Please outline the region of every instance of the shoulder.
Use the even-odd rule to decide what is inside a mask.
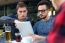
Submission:
[[[50,19],[52,21],[56,20],[54,19],[56,18],[51,16]]]
[[[42,23],[42,20],[41,20],[37,22],[33,25],[36,26],[37,26]]]

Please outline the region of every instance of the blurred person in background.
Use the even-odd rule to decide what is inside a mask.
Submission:
[[[56,11],[56,15],[53,27],[52,29],[53,29],[50,33],[49,31],[48,39],[48,43],[65,43],[65,0],[50,0],[52,3]]]
[[[50,3],[47,1],[40,1],[38,4],[38,11],[39,17],[42,19],[40,21],[36,22],[34,26],[33,27],[33,28],[35,35],[33,35],[31,36],[35,39],[33,40],[43,40],[44,39],[45,40],[48,34],[52,29],[51,30],[53,23],[54,19],[51,15],[50,17],[49,14],[48,14],[50,10]]]

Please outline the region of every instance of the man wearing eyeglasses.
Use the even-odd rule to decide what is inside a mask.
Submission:
[[[48,43],[65,43],[65,0],[50,0],[52,3],[54,7],[57,12],[57,17],[56,15],[55,21],[53,26],[53,30],[49,33],[48,38]]]
[[[38,14],[41,19],[41,20],[36,23],[33,27],[33,28],[35,35],[31,36],[35,39],[33,40],[41,40],[39,39],[43,40],[44,39],[45,40],[48,34],[48,32],[52,30],[51,27],[52,29],[53,20],[54,22],[53,17],[49,16],[49,14],[48,14],[50,9],[50,5],[48,1],[40,1],[38,4]]]

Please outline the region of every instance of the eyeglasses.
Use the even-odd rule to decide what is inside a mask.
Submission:
[[[38,14],[39,12],[44,13],[46,13],[44,12],[48,10],[47,9],[45,10],[38,10]]]

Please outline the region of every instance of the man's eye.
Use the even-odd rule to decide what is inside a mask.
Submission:
[[[27,11],[22,11],[25,12]]]
[[[23,11],[18,11],[21,13]]]

